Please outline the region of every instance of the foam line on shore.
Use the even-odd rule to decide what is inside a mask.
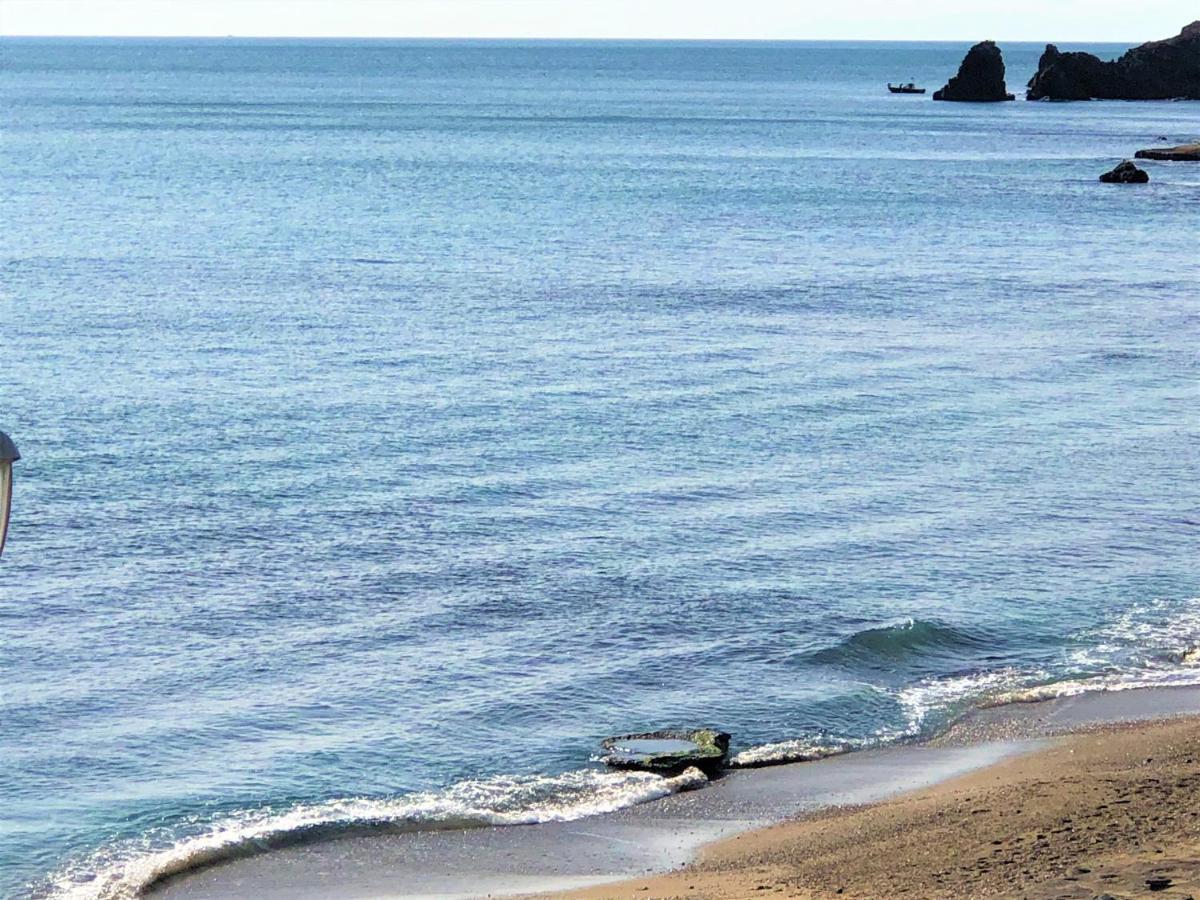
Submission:
[[[686,778],[643,803],[626,794],[619,806],[599,818],[582,830],[565,823],[586,811],[577,803],[559,819],[525,829],[472,829],[456,837],[446,830],[376,828],[359,850],[342,850],[343,842],[323,842],[299,855],[290,852],[274,865],[267,860],[236,862],[231,873],[212,872],[165,886],[165,895],[174,898],[231,898],[249,882],[294,885],[302,898],[328,897],[331,884],[308,883],[321,872],[340,871],[350,858],[370,868],[363,883],[405,884],[414,894],[436,895],[451,883],[463,892],[503,894],[553,889],[551,883],[597,877],[597,853],[602,859],[606,877],[619,878],[669,869],[690,859],[699,845],[694,841],[672,856],[656,856],[657,843],[700,833],[715,839],[830,805],[871,803],[903,791],[926,786],[1041,745],[1038,736],[1091,727],[1102,723],[1200,712],[1200,688],[1150,690],[1134,701],[1129,691],[1092,693],[1049,700],[1046,710],[1031,714],[1032,704],[1014,704],[1005,716],[1033,725],[1019,740],[998,737],[1004,729],[980,730],[978,739],[959,746],[914,745],[885,747],[862,753],[848,753],[806,764],[733,772],[714,787],[689,797],[667,795],[705,783],[701,778]],[[143,878],[135,891],[62,895],[91,900],[140,896],[144,889],[178,872],[192,872],[214,860],[194,861],[188,868],[160,869],[151,881]],[[627,843],[646,851],[634,859],[619,855]],[[514,887],[514,871],[522,874],[521,891]],[[524,818],[519,814],[498,824],[515,824]],[[516,869],[504,869],[515,858],[521,861]]]
[[[392,799],[357,798],[296,806],[279,812],[248,812],[228,818],[200,834],[157,849],[128,846],[112,852],[107,859],[88,859],[83,866],[99,874],[83,882],[76,881],[77,866],[56,877],[50,895],[55,900],[125,900],[141,896],[151,887],[171,877],[216,864],[309,842],[364,834],[558,822],[599,815],[704,785],[708,778],[695,768],[670,779],[648,773],[580,770],[557,776],[506,777],[462,782],[445,791],[418,794]]]

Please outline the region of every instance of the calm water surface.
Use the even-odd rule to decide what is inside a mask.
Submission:
[[[1030,690],[1200,680],[1184,653],[1200,643],[1200,381],[1200,168],[1153,163],[1147,188],[1101,187],[1096,176],[1141,146],[1200,135],[1200,103],[956,105],[886,93],[888,79],[941,86],[966,45],[12,41],[0,42],[0,423],[20,444],[15,517],[0,576],[0,895],[113,897],[208,847],[322,829],[572,817],[653,796],[645,776],[601,774],[589,760],[604,734],[707,724],[733,731],[736,749],[853,746],[927,731],[981,698]],[[1033,74],[1040,46],[1008,45],[1010,90]]]

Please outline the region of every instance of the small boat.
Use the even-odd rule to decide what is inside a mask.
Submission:
[[[918,87],[913,83],[909,82],[910,83],[895,85],[888,83],[888,88],[891,93],[896,94],[926,94],[926,88]]]

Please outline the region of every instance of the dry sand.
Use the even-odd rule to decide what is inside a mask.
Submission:
[[[1013,897],[1033,900],[1153,897],[1200,900],[1200,719],[1112,726],[1060,739],[1049,748],[943,784],[869,807],[839,809],[742,835],[710,846],[693,865],[665,876],[590,889],[560,896],[579,898],[747,898],[773,896],[804,898],[929,898]]]

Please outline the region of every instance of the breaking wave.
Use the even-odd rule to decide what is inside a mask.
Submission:
[[[858,631],[833,646],[808,653],[805,657],[806,661],[830,665],[848,665],[857,666],[890,665],[911,660],[925,661],[956,654],[973,654],[994,649],[996,640],[991,636],[935,621],[910,619],[900,623]]]
[[[735,754],[730,765],[743,768],[814,760],[871,746],[928,735],[975,709],[1050,700],[1086,693],[1200,685],[1200,597],[1181,600],[1160,599],[1133,606],[1107,623],[1072,636],[1076,646],[1056,665],[984,665],[954,674],[915,678],[892,692],[905,720],[902,726],[882,728],[870,739],[823,739],[801,738],[754,746]],[[901,667],[914,658],[960,656],[1004,658],[990,635],[932,621],[910,620],[902,623],[859,631],[834,646],[806,654],[806,660],[863,668],[893,664]]]
[[[311,841],[355,835],[575,820],[612,811],[704,785],[708,777],[693,767],[672,779],[648,773],[580,770],[554,776],[501,777],[460,783],[444,791],[415,794],[391,799],[353,798],[298,805],[280,811],[252,810],[233,815],[186,838],[155,843],[153,838],[104,851],[71,866],[54,876],[43,895],[58,900],[131,900],[168,878],[205,867]]]

